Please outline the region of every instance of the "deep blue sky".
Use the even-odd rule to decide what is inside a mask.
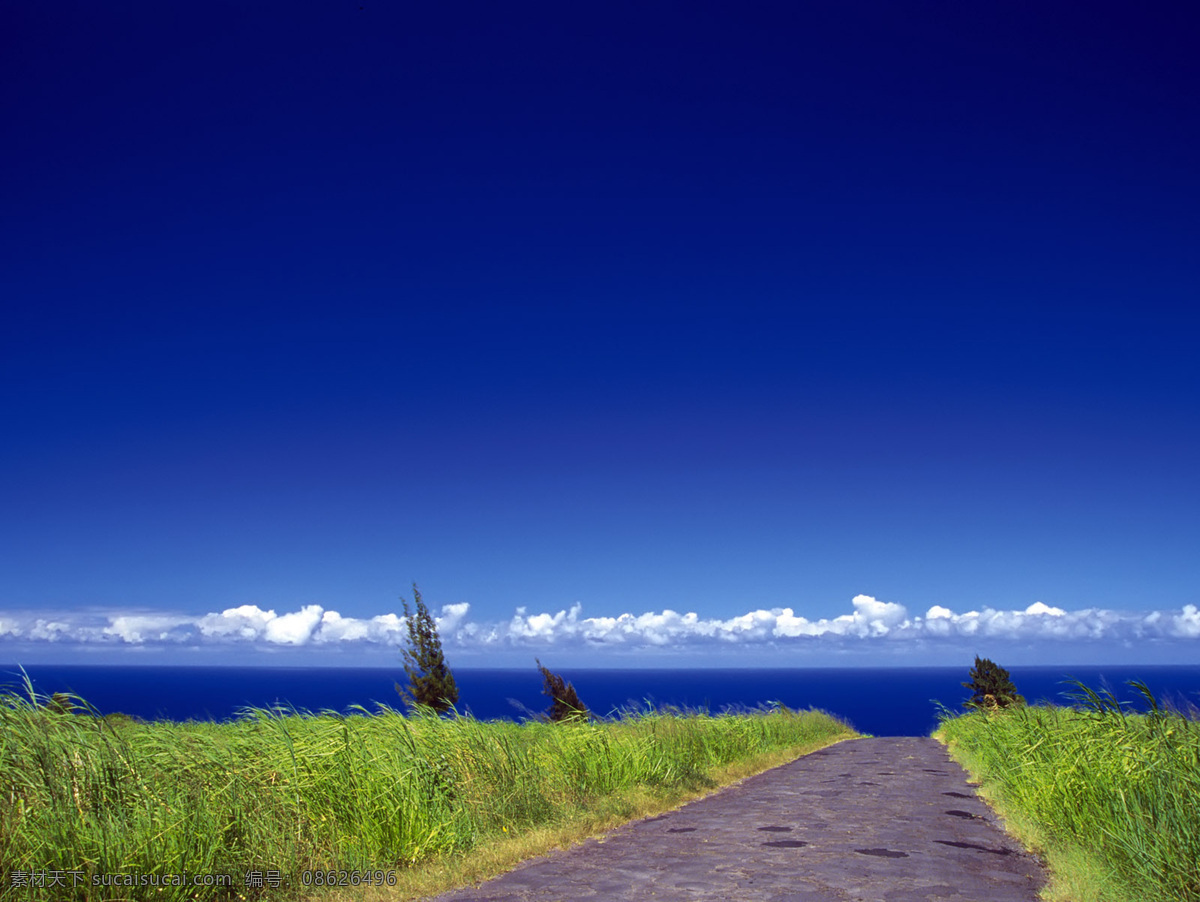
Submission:
[[[4,3],[0,31],[0,413],[0,659],[70,659],[88,650],[122,661],[148,643],[84,628],[157,612],[194,619],[247,605],[281,615],[314,605],[360,620],[395,612],[414,579],[432,608],[466,603],[479,627],[581,604],[584,619],[673,610],[716,621],[785,607],[812,621],[849,614],[860,593],[923,617],[928,609],[1024,611],[1031,605],[1183,618],[1150,640],[1135,628],[1053,643],[1038,630],[1017,658],[1195,660],[1199,511],[1200,83],[1192,5],[887,3],[771,4],[384,4],[368,3]],[[944,649],[862,637],[837,651],[925,664]],[[800,652],[765,642],[720,644],[731,663]],[[483,663],[531,656],[513,636],[462,654]],[[683,641],[679,659],[706,659],[712,649]],[[324,650],[305,638],[282,644],[299,656]],[[581,639],[569,653],[616,661]],[[234,649],[271,647],[259,633]]]

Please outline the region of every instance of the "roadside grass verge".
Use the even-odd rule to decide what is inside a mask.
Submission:
[[[396,889],[331,893],[328,902],[401,902],[426,898],[452,888],[477,883],[505,872],[521,862],[556,849],[563,849],[634,819],[658,815],[749,777],[858,734],[848,730],[839,735],[814,737],[796,745],[763,752],[706,769],[705,779],[677,785],[634,785],[604,796],[562,807],[553,819],[520,831],[494,832],[482,838],[475,847],[456,853],[437,856],[400,874]]]
[[[1053,877],[1045,898],[1079,902],[1200,902],[1200,722],[1163,707],[1143,683],[1131,683],[1147,701],[1147,714],[1128,713],[1110,692],[1098,693],[1076,681],[1075,707],[1043,705],[953,716],[946,712],[934,737],[946,743],[951,754],[982,784],[980,789],[1006,821],[1010,830],[1045,857]]]
[[[306,899],[332,895],[314,875],[343,872],[353,881],[344,898],[408,898],[497,872],[523,858],[634,817],[666,809],[732,780],[856,734],[829,714],[781,709],[740,714],[648,713],[589,723],[485,722],[463,717],[408,716],[386,707],[347,715],[254,709],[230,723],[143,723],[117,716],[100,717],[77,697],[73,713],[27,688],[27,696],[0,693],[0,900],[161,900]],[[228,874],[229,886],[197,886],[191,878]],[[162,885],[164,875],[189,874],[182,886]],[[121,875],[121,883],[105,886],[105,875]],[[145,885],[127,885],[145,874]]]

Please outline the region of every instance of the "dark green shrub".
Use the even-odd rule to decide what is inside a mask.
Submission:
[[[970,672],[971,681],[960,684],[972,692],[972,696],[967,702],[967,706],[986,710],[1024,705],[1026,700],[1018,692],[1011,680],[1009,672],[988,659],[977,656],[975,658],[975,666]]]
[[[560,675],[551,672],[535,659],[544,681],[543,694],[552,699],[552,705],[547,715],[550,720],[556,722],[571,720],[588,720],[589,712],[578,696],[572,684],[566,683]]]
[[[403,599],[409,642],[403,652],[404,668],[409,680],[408,688],[396,683],[395,688],[409,708],[424,707],[440,712],[449,711],[458,700],[458,691],[452,674],[445,661],[436,623],[423,602],[418,588],[414,582],[415,612],[410,612],[407,600]]]

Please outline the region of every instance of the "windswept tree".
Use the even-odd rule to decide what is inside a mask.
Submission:
[[[973,693],[967,704],[972,707],[982,709],[1006,708],[1025,704],[1025,699],[1018,692],[1008,671],[986,658],[980,658],[977,654],[974,667],[970,672],[971,682],[960,684]]]
[[[409,687],[402,687],[397,681],[395,688],[409,708],[424,706],[442,713],[451,709],[458,699],[458,692],[453,676],[445,662],[441,642],[436,625],[414,582],[415,611],[410,611],[407,600],[402,597],[408,633],[408,645],[403,651],[404,668],[409,680]]]
[[[571,720],[588,720],[589,712],[578,696],[572,684],[564,682],[561,676],[550,671],[535,659],[544,681],[543,694],[552,699],[552,705],[547,715],[551,721],[557,722]]]

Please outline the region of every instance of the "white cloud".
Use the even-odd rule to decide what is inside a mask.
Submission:
[[[1171,616],[1173,635],[1189,638],[1200,638],[1200,609],[1195,605],[1190,604],[1184,606],[1181,614]]]
[[[204,636],[222,638],[239,638],[251,641],[262,636],[268,622],[276,617],[274,610],[264,611],[254,605],[247,604],[235,608],[227,609],[219,614],[208,614],[197,620],[197,627]]]
[[[1064,617],[1066,612],[1062,609],[1055,607],[1050,607],[1039,601],[1032,604],[1024,611],[1028,615],[1044,615],[1058,617]]]
[[[951,635],[954,628],[956,615],[949,609],[935,604],[926,611],[924,622],[924,631],[931,637],[943,638]]]
[[[907,619],[907,610],[900,604],[881,602],[870,596],[858,595],[851,601],[855,609],[853,616],[856,635],[885,636],[893,629],[902,626]]]
[[[370,630],[370,621],[342,617],[337,611],[324,611],[319,628],[314,638],[318,643],[360,641],[368,638]]]
[[[312,642],[319,644],[350,642],[365,642],[373,644],[398,645],[407,639],[407,633],[405,619],[393,613],[378,615],[368,619],[360,619],[344,617],[335,611],[324,611],[319,625],[312,635]]]
[[[796,614],[792,608],[759,609],[726,619],[702,619],[695,613],[680,614],[672,610],[605,617],[583,618],[578,604],[568,611],[532,614],[520,607],[509,622],[471,634],[469,643],[495,646],[558,643],[568,644],[661,646],[713,642],[746,644],[823,638],[841,640],[987,639],[1012,640],[1066,639],[1200,638],[1200,610],[1189,604],[1181,614],[1131,614],[1093,608],[1070,612],[1038,601],[1021,610],[969,610],[960,614],[942,605],[931,606],[923,616],[910,616],[905,606],[860,594],[851,601],[852,613],[812,620]]]
[[[186,640],[187,632],[179,632],[179,627],[185,627],[193,621],[185,617],[156,614],[128,614],[112,617],[108,626],[102,629],[103,634],[114,637],[128,644],[141,644],[148,641],[158,641],[163,642]]]
[[[435,618],[439,634],[449,634],[456,631],[469,612],[470,606],[467,602],[442,606],[442,616]]]
[[[271,618],[266,624],[265,637],[268,642],[284,645],[304,645],[311,639],[313,632],[322,621],[323,609],[318,605],[307,605],[299,611]]]
[[[70,623],[65,621],[50,621],[43,619],[37,619],[27,633],[29,638],[38,639],[54,642],[65,638],[70,639],[72,630]]]
[[[1175,610],[1129,613],[1095,607],[1071,611],[1037,601],[1020,610],[981,609],[958,613],[944,605],[931,605],[923,615],[910,615],[906,606],[861,594],[852,599],[849,613],[811,620],[788,607],[752,610],[725,618],[702,618],[696,613],[670,610],[585,617],[580,603],[554,612],[532,612],[519,607],[507,621],[473,622],[467,602],[443,606],[436,620],[445,648],[480,651],[563,646],[636,649],[772,645],[787,647],[820,641],[832,647],[876,642],[899,643],[921,640],[975,642],[990,640],[1087,642],[1091,641],[1200,640],[1200,611],[1194,603]],[[198,616],[142,611],[63,613],[0,611],[0,640],[83,645],[219,647],[247,645],[256,647],[351,646],[397,647],[407,641],[406,621],[393,611],[368,618],[348,617],[313,603],[283,614],[248,604]]]

